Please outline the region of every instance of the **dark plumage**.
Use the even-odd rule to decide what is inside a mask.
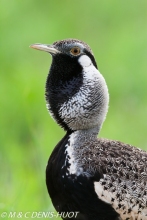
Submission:
[[[35,44],[30,47],[46,51],[52,55],[53,59],[46,84],[46,96],[47,106],[51,114],[58,124],[65,129],[66,134],[63,138],[57,145],[53,151],[49,159],[46,171],[46,182],[49,194],[56,210],[61,213],[66,212],[78,212],[76,218],[62,218],[65,219],[90,220],[147,220],[147,153],[139,149],[120,142],[97,138],[100,129],[106,116],[108,108],[109,96],[107,86],[105,80],[98,70],[94,56],[89,46],[81,41],[73,39],[58,41],[50,45]]]

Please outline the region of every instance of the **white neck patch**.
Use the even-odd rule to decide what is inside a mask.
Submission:
[[[82,67],[87,67],[91,65],[93,65],[91,59],[86,55],[82,55],[78,60],[78,61]]]

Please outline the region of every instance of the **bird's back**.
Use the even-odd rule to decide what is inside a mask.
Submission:
[[[94,142],[90,143],[84,143],[85,147],[82,146],[82,149],[84,149],[82,157],[88,159],[83,166],[86,171],[88,170],[93,176],[97,175],[97,172],[102,174],[102,176],[99,180],[95,180],[94,183],[95,192],[101,200],[112,205],[112,206],[120,215],[123,220],[126,219],[147,219],[147,152],[123,143],[117,141],[113,141],[105,139],[98,139]],[[91,150],[86,152],[86,148],[91,149]]]

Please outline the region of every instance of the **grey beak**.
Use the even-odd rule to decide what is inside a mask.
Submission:
[[[56,49],[51,45],[49,45],[37,43],[38,44],[34,44],[30,45],[31,48],[43,51],[48,52],[51,54],[55,54],[60,53],[60,51]]]

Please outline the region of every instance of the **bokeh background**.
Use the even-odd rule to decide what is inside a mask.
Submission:
[[[147,150],[147,42],[147,0],[140,0],[119,1],[113,0],[109,1],[103,0],[88,1],[84,0],[78,1],[62,0],[47,1],[49,0],[27,0],[23,1],[13,0],[0,0],[0,212],[5,211],[14,211],[18,212],[35,211],[54,211],[54,210],[47,192],[45,182],[45,170],[48,158],[57,142],[63,137],[64,131],[56,125],[49,115],[46,109],[44,95],[44,87],[49,67],[51,63],[51,58],[48,54],[30,49],[29,45],[35,43],[53,43],[54,41],[66,38],[77,38],[86,42],[91,46],[96,58],[100,72],[104,75],[108,85],[110,94],[110,105],[107,117],[99,136],[123,141]]]

